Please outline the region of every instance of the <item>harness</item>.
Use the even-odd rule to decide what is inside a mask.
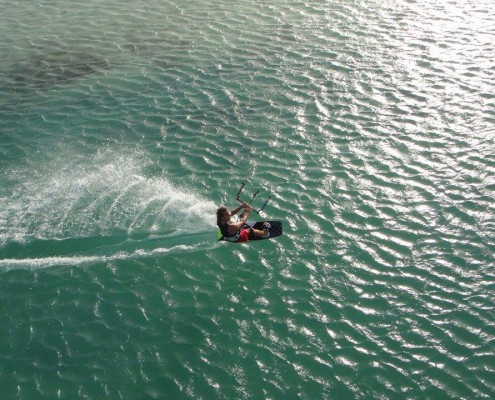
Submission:
[[[227,237],[223,236],[222,238],[227,241],[234,242],[238,240],[240,236],[240,230],[238,230],[234,236]]]
[[[240,229],[235,233],[232,235],[228,235],[228,224],[222,224],[224,225],[219,225],[220,230],[222,234],[222,237],[218,240],[223,240],[227,241],[234,242],[239,239],[241,230]]]

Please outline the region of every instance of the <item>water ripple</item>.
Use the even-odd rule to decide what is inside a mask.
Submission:
[[[493,397],[493,236],[493,135],[493,13],[488,0],[474,3],[395,2],[271,3],[248,0],[211,2],[139,1],[123,8],[121,1],[23,4],[3,8],[0,40],[0,110],[2,125],[0,211],[1,292],[5,310],[0,319],[6,330],[0,341],[4,362],[0,382],[10,397],[183,398],[294,398]],[[262,243],[234,246],[214,242],[214,213],[216,203],[231,204],[240,180],[271,194],[269,218],[284,220],[284,236]]]

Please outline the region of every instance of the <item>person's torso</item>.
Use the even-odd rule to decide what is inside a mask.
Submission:
[[[229,233],[229,229],[228,229],[230,224],[228,221],[227,223],[218,225],[221,232],[224,237],[233,237],[237,235],[238,231],[237,231],[232,234]]]

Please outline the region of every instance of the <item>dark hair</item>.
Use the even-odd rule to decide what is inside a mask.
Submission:
[[[225,211],[229,212],[228,211],[227,207],[223,206],[222,206],[218,208],[216,213],[217,215],[217,225],[221,224],[220,223],[220,220]]]

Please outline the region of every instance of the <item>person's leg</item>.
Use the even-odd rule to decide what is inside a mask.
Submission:
[[[246,242],[249,240],[250,234],[250,229],[241,229],[239,238],[238,239],[236,242]]]
[[[253,235],[258,238],[261,237],[265,238],[268,237],[269,237],[269,232],[268,230],[264,230],[252,229]]]

